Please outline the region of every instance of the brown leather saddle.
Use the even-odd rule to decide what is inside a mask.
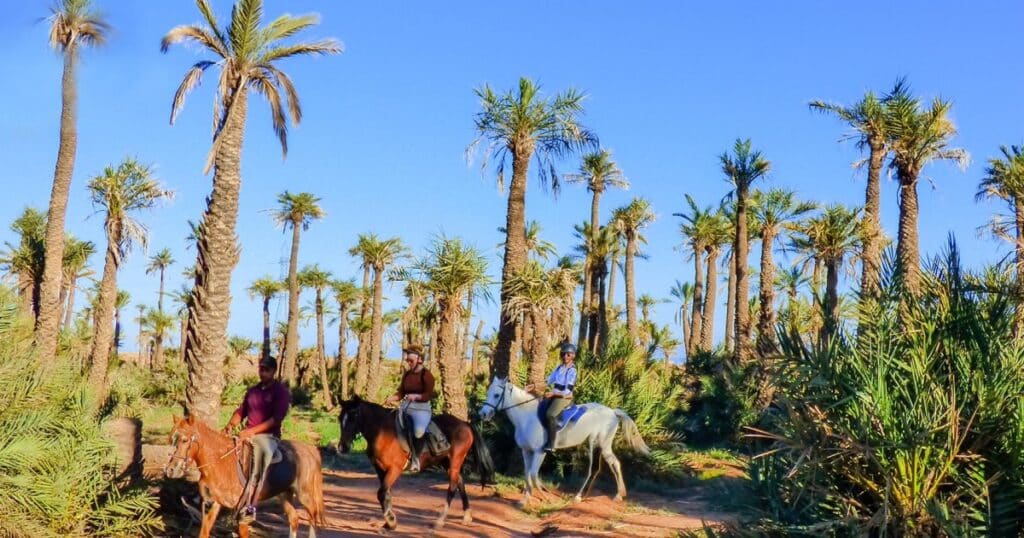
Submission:
[[[274,455],[271,460],[271,464],[262,479],[263,483],[263,488],[257,496],[257,500],[263,500],[273,497],[289,488],[296,478],[297,468],[297,455],[293,445],[288,441],[280,441]],[[248,489],[253,463],[253,447],[250,443],[235,441],[240,444],[236,447],[237,459],[236,469],[244,492]]]
[[[446,436],[434,420],[431,420],[424,435],[426,439],[426,445],[433,456],[438,457],[446,454],[450,451],[451,447],[450,443]],[[412,421],[402,415],[401,411],[396,411],[395,425],[400,446],[406,452],[410,452],[405,429],[412,426],[406,423]]]

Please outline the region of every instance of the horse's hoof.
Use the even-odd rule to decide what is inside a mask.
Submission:
[[[573,500],[574,503],[577,503],[582,502],[582,496],[578,495],[576,495]]]
[[[520,510],[525,509],[528,505],[528,501],[524,499],[525,500],[521,500],[516,503],[517,508],[522,509]]]
[[[433,527],[435,530],[439,530],[443,528],[445,524],[445,520],[438,519],[433,523]]]
[[[397,528],[397,518],[393,516],[385,517],[384,528],[388,530],[393,530]]]
[[[471,512],[467,509],[464,514],[462,520],[463,523],[468,525],[472,523],[473,522],[473,518]]]
[[[622,501],[624,496],[620,494],[617,494],[613,499],[613,501],[618,502]]]

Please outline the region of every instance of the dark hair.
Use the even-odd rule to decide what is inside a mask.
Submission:
[[[274,357],[270,357],[268,356],[259,361],[259,368],[263,369],[267,369],[276,371],[278,366],[277,361]]]

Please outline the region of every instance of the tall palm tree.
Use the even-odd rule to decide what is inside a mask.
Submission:
[[[791,334],[798,334],[797,304],[799,295],[799,289],[808,285],[810,281],[803,268],[798,263],[781,272],[776,275],[775,287],[785,293],[786,298],[786,302],[781,311],[782,318],[786,323],[788,330]]]
[[[338,340],[337,365],[340,379],[340,397],[343,401],[349,399],[349,362],[347,356],[347,340],[349,329],[349,314],[353,311],[356,304],[360,299],[362,293],[353,280],[339,280],[332,283],[331,287],[337,306]]]
[[[613,226],[603,226],[593,233],[589,241],[589,252],[592,259],[592,272],[591,277],[594,281],[594,294],[596,298],[596,315],[591,320],[590,324],[592,329],[589,335],[589,347],[592,353],[604,353],[609,337],[609,318],[610,310],[606,300],[606,279],[609,273],[609,264],[614,254],[619,248],[619,238]]]
[[[260,298],[262,302],[263,326],[263,336],[261,354],[262,360],[271,356],[270,300],[275,296],[285,290],[285,284],[269,276],[265,276],[254,281],[247,290],[251,299]]]
[[[704,263],[702,257],[706,249],[707,229],[710,222],[714,217],[714,211],[711,207],[700,208],[688,193],[685,197],[688,207],[688,212],[672,214],[683,219],[679,229],[686,245],[694,261],[693,305],[690,322],[689,336],[686,351],[688,356],[692,356],[699,346],[702,331],[704,304]]]
[[[566,180],[571,183],[578,183],[585,184],[588,191],[592,193],[590,226],[595,229],[600,226],[599,206],[602,194],[610,187],[628,189],[629,182],[613,159],[610,151],[605,149],[595,152],[588,153],[583,156],[578,173],[566,175]],[[585,271],[583,299],[581,306],[581,314],[580,341],[587,332],[586,324],[587,314],[590,308],[590,296],[592,292],[592,283],[588,275]]]
[[[485,286],[489,284],[486,260],[478,250],[463,243],[459,239],[440,237],[433,242],[424,258],[413,267],[426,290],[434,295],[437,306],[437,339],[431,346],[440,373],[445,412],[465,420],[468,416],[463,370],[464,357],[460,353],[457,334],[463,311],[463,298],[470,289],[486,290]]]
[[[692,284],[688,282],[681,282],[677,279],[674,284],[670,289],[670,294],[679,304],[679,308],[676,312],[675,319],[680,325],[682,330],[682,343],[685,349],[689,349],[690,342],[689,321],[689,316],[687,310],[691,301],[694,299],[694,288]]]
[[[1000,146],[1002,157],[990,158],[985,171],[985,175],[980,182],[976,197],[979,201],[986,198],[994,198],[1007,202],[1012,216],[996,215],[989,224],[989,228],[996,237],[1014,241],[1015,267],[1017,283],[1016,332],[1019,337],[1024,333],[1024,307],[1020,302],[1024,294],[1024,149],[1019,146]]]
[[[396,237],[380,240],[375,237],[365,245],[364,255],[373,271],[373,287],[370,338],[368,350],[366,397],[376,400],[381,385],[380,364],[383,347],[383,281],[386,270],[406,255],[406,248],[400,238]]]
[[[94,9],[89,0],[59,0],[48,19],[50,23],[49,44],[63,54],[62,103],[58,151],[45,228],[44,243],[44,262],[41,280],[35,339],[38,357],[44,363],[51,362],[56,354],[61,311],[60,296],[66,213],[77,147],[77,108],[78,103],[76,75],[80,50],[85,47],[103,45],[109,27]]]
[[[147,351],[144,344],[145,338],[145,334],[143,328],[143,324],[145,320],[145,314],[148,308],[145,304],[137,303],[135,307],[138,313],[134,320],[138,324],[137,341],[138,350],[137,354],[138,358],[138,363],[141,364],[144,355]]]
[[[326,214],[319,204],[321,199],[310,193],[292,193],[284,190],[277,198],[279,206],[273,216],[275,222],[285,230],[291,227],[292,237],[287,286],[289,296],[288,305],[288,331],[285,343],[285,355],[282,367],[283,378],[290,384],[295,385],[295,374],[299,347],[298,338],[299,285],[298,278],[298,259],[301,231],[306,230],[313,221],[322,219]]]
[[[149,258],[149,263],[146,268],[146,274],[159,273],[159,282],[158,305],[157,310],[162,313],[164,312],[163,305],[165,281],[165,272],[167,268],[175,262],[169,248],[164,248]]]
[[[530,261],[523,270],[513,276],[509,283],[510,299],[508,306],[515,314],[529,318],[532,329],[527,346],[529,350],[528,383],[543,385],[553,332],[553,319],[558,319],[570,312],[568,296],[565,292],[566,284],[559,273],[560,269],[546,270],[537,261]],[[576,284],[570,284],[572,290]]]
[[[117,294],[114,308],[114,336],[113,338],[114,356],[118,356],[121,345],[121,336],[122,332],[121,317],[121,312],[123,308],[130,304],[130,294],[124,290],[119,290]]]
[[[782,230],[795,220],[815,209],[815,204],[798,200],[794,191],[783,189],[771,189],[766,191],[755,190],[751,199],[751,213],[759,232],[761,243],[761,253],[759,295],[759,313],[757,326],[758,338],[758,349],[764,353],[774,349],[774,326],[775,322],[774,297],[775,266],[773,256],[775,241]]]
[[[204,173],[213,168],[213,188],[202,220],[197,227],[197,275],[194,293],[197,299],[189,315],[185,352],[189,373],[186,395],[186,408],[206,422],[216,422],[224,383],[223,360],[227,353],[227,325],[230,309],[230,278],[238,259],[236,229],[241,181],[240,165],[249,91],[253,90],[266,98],[270,106],[273,127],[285,155],[287,151],[287,115],[295,125],[300,121],[302,112],[297,92],[291,80],[276,64],[288,57],[339,53],[342,46],[331,39],[310,43],[290,43],[285,41],[319,22],[317,15],[282,15],[262,28],[263,9],[262,0],[238,0],[232,11],[230,24],[221,28],[207,0],[196,0],[203,23],[174,27],[161,41],[161,50],[166,52],[173,43],[192,42],[217,59],[198,61],[188,70],[174,96],[170,118],[172,125],[188,93],[198,85],[204,72],[214,66],[221,70],[214,102],[213,138]]]
[[[748,223],[748,205],[750,188],[757,180],[766,176],[771,168],[770,162],[764,158],[761,152],[753,150],[750,139],[744,140],[737,139],[734,144],[733,154],[723,153],[719,159],[727,181],[734,187],[733,194],[736,204],[733,255],[736,266],[735,331],[734,355],[738,362],[749,358],[750,350],[748,339],[750,320],[748,300],[749,293],[748,258],[749,246]]]
[[[317,264],[303,268],[298,275],[299,284],[303,287],[313,289],[315,293],[314,312],[317,331],[316,352],[315,360],[321,383],[324,402],[330,408],[334,405],[330,391],[327,373],[327,359],[325,350],[324,317],[324,311],[323,292],[332,285],[332,274],[328,271],[322,270]]]
[[[705,247],[707,264],[706,277],[705,295],[702,301],[703,308],[699,343],[699,347],[707,352],[713,349],[715,314],[718,299],[717,292],[718,277],[717,273],[719,256],[733,239],[733,227],[722,208],[715,212],[708,214],[699,231],[702,237],[701,242]]]
[[[151,370],[161,370],[164,366],[164,336],[174,325],[176,319],[172,316],[154,309],[150,309],[145,313],[143,324],[147,333],[151,336],[153,345],[153,352],[151,356],[149,365]]]
[[[67,304],[64,308],[63,328],[71,328],[78,279],[92,276],[92,271],[87,268],[89,259],[96,250],[95,244],[90,241],[79,240],[68,234],[65,243],[62,274],[62,295],[64,299],[61,304]]]
[[[529,163],[534,157],[537,161],[537,173],[542,184],[549,184],[555,193],[559,186],[559,177],[555,169],[556,161],[576,151],[597,146],[597,138],[579,122],[583,109],[584,94],[572,88],[549,99],[542,97],[539,85],[524,77],[519,79],[518,90],[498,94],[487,84],[475,91],[482,105],[474,120],[477,137],[466,150],[470,157],[481,143],[485,145],[482,172],[491,160],[497,161],[497,179],[500,190],[504,188],[506,163],[511,160],[512,176],[509,188],[506,224],[507,235],[503,259],[500,321],[496,352],[491,366],[493,375],[505,378],[508,374],[510,357],[516,326],[515,320],[505,309],[508,298],[506,283],[512,275],[523,268],[527,262],[525,202]]]
[[[881,257],[883,246],[882,229],[880,219],[880,185],[881,169],[890,150],[888,129],[884,101],[869,90],[859,102],[848,106],[816,100],[809,103],[810,109],[837,117],[851,128],[852,132],[843,136],[844,140],[855,140],[858,149],[867,148],[867,181],[865,193],[864,216],[861,230],[863,247],[861,255],[862,265],[861,292],[864,297],[876,297],[880,291],[881,277]],[[897,82],[897,91],[903,91],[903,83]]]
[[[372,300],[371,275],[372,268],[368,254],[370,247],[380,239],[374,234],[359,234],[357,244],[350,248],[349,254],[359,259],[363,272],[359,316],[355,319],[354,328],[358,337],[358,343],[354,384],[354,393],[361,396],[365,396],[365,390],[368,378],[368,352],[371,326],[370,319],[370,308]]]
[[[899,184],[899,225],[897,241],[897,267],[904,287],[912,295],[920,294],[920,260],[918,218],[919,210],[917,184],[921,172],[926,165],[937,160],[951,160],[963,168],[969,163],[969,155],[965,150],[949,146],[951,140],[958,132],[949,116],[952,103],[938,98],[934,99],[930,106],[925,108],[919,99],[911,96],[900,81],[894,91],[886,97],[886,111],[893,157],[890,166],[896,170],[896,178]]]
[[[114,317],[117,295],[116,273],[127,253],[135,243],[140,243],[144,249],[147,239],[146,227],[132,216],[143,209],[149,209],[172,196],[171,192],[164,189],[153,176],[151,168],[131,159],[126,159],[118,167],[109,166],[98,176],[92,179],[88,186],[94,208],[105,213],[104,226],[108,242],[102,279],[100,284],[99,299],[94,315],[95,332],[90,355],[90,382],[102,396],[106,396],[108,360],[113,339]]]
[[[19,238],[18,244],[5,243],[7,249],[0,261],[7,272],[15,276],[18,295],[24,312],[32,314],[33,319],[38,318],[39,298],[45,254],[44,245],[46,222],[46,215],[40,211],[27,206],[18,218],[12,222],[10,228]]]
[[[826,288],[824,302],[825,317],[820,344],[827,348],[833,336],[838,329],[840,320],[838,293],[839,274],[845,258],[860,248],[860,236],[857,232],[859,227],[860,208],[848,208],[837,203],[826,207],[820,214],[810,218],[802,225],[797,228],[793,243],[805,245],[815,253],[815,258],[821,260],[826,272]]]
[[[627,330],[631,338],[635,341],[640,337],[639,326],[637,319],[637,302],[635,286],[635,275],[634,260],[637,254],[638,244],[647,242],[640,232],[654,222],[656,217],[647,200],[638,196],[627,205],[617,209],[613,213],[613,226],[617,227],[625,238],[625,278]]]

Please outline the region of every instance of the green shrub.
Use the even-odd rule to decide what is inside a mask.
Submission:
[[[0,419],[0,535],[20,537],[75,536],[89,535],[110,536],[136,536],[150,534],[161,526],[156,514],[156,500],[140,490],[121,490],[112,482],[114,453],[112,444],[101,435],[99,425],[92,412],[93,403],[77,367],[63,359],[51,365],[39,365],[30,354],[12,355],[5,346],[0,346]]]
[[[764,456],[753,461],[750,471],[764,510],[768,511],[764,528],[786,535],[1001,536],[1019,536],[1024,529],[1024,398],[1024,345],[1014,334],[1013,283],[992,270],[973,276],[962,272],[954,244],[947,255],[930,266],[920,298],[901,292],[897,282],[888,282],[882,301],[863,305],[857,336],[843,335],[826,351],[786,336],[782,341],[784,356],[774,380],[777,390],[773,410],[752,437],[763,446]]]

